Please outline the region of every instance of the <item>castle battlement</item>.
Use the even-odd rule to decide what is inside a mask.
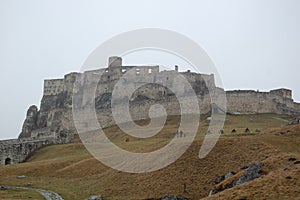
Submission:
[[[72,93],[73,85],[77,78],[82,78],[85,85],[93,84],[97,84],[102,85],[102,87],[106,92],[114,82],[118,80],[125,74],[129,71],[131,71],[131,78],[139,82],[150,83],[155,83],[156,80],[160,80],[164,78],[171,82],[175,78],[174,74],[178,72],[178,65],[175,66],[174,70],[168,70],[160,71],[159,65],[147,66],[148,65],[134,66],[129,65],[124,67],[122,64],[122,58],[115,56],[109,58],[107,67],[99,69],[87,71],[80,73],[73,72],[65,75],[64,79],[50,79],[44,81],[44,96],[57,95],[62,92],[67,92]],[[189,82],[194,82],[202,85],[205,81],[209,88],[215,87],[215,82],[213,73],[211,75],[194,73],[189,70],[185,72],[180,72],[180,74],[184,75]]]
[[[44,80],[44,95],[56,95],[64,91],[64,79],[51,79],[47,80]]]

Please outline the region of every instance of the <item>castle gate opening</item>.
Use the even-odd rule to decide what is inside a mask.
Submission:
[[[11,159],[10,158],[6,158],[5,161],[5,165],[10,165],[11,163]]]

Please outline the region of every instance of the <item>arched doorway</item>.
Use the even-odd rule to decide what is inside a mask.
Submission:
[[[5,161],[5,165],[10,165],[11,163],[11,159],[10,158],[6,158]]]

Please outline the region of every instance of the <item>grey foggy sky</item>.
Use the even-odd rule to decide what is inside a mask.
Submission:
[[[39,105],[42,96],[43,80],[47,78],[58,78],[71,71],[79,71],[82,64],[89,54],[100,44],[114,35],[130,30],[149,27],[173,30],[187,36],[203,47],[214,62],[221,76],[225,89],[251,89],[268,90],[283,87],[292,89],[295,100],[300,101],[299,71],[300,63],[300,1],[294,0],[228,0],[224,1],[210,0],[205,1],[193,0],[189,1],[161,0],[144,1],[140,0],[79,1],[41,0],[0,0],[0,44],[1,90],[0,139],[18,137],[28,107],[33,104]],[[145,62],[142,57],[129,56],[123,61],[128,64]],[[166,64],[174,65],[173,60]]]

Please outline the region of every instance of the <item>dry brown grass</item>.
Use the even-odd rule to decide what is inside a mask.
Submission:
[[[300,136],[300,126],[285,126],[287,116],[267,114],[269,115],[252,115],[228,116],[225,128],[225,135],[221,137],[212,152],[203,159],[199,159],[198,155],[202,140],[208,124],[203,117],[196,139],[188,150],[175,162],[163,169],[154,172],[142,174],[133,174],[116,171],[105,166],[91,156],[78,139],[74,144],[57,145],[44,148],[34,153],[28,162],[16,165],[0,167],[0,185],[11,185],[22,186],[29,182],[36,188],[50,189],[60,194],[66,199],[84,199],[91,195],[100,194],[107,199],[134,199],[157,198],[169,194],[181,195],[193,199],[207,198],[210,189],[214,188],[214,180],[218,175],[222,175],[230,171],[238,171],[238,167],[254,162],[261,162],[265,164],[263,168],[266,174],[253,181],[222,192],[207,199],[238,199],[244,197],[248,199],[296,199],[300,197],[300,183],[299,166],[288,161],[288,157],[295,157],[300,160],[299,148]],[[178,126],[178,118],[171,118],[168,122],[163,132],[156,137],[146,140],[130,138],[129,142],[124,141],[128,136],[121,133],[117,127],[110,127],[104,131],[120,146],[129,150],[136,149],[145,152],[160,147],[168,142],[174,134]],[[246,135],[241,132],[247,127],[251,130],[260,129],[262,134]],[[276,136],[275,133],[279,131],[286,131],[288,128],[294,131],[282,136]],[[240,136],[230,134],[232,128],[237,128]],[[17,175],[26,175],[25,179],[16,179]],[[187,192],[184,192],[184,183],[187,187]],[[292,179],[287,179],[288,175]],[[4,197],[0,194],[0,199]]]
[[[29,199],[36,200],[40,200],[44,199],[40,194],[34,191],[28,190],[15,189],[12,189],[8,190],[0,190],[0,195],[1,199],[10,200],[20,200]]]

